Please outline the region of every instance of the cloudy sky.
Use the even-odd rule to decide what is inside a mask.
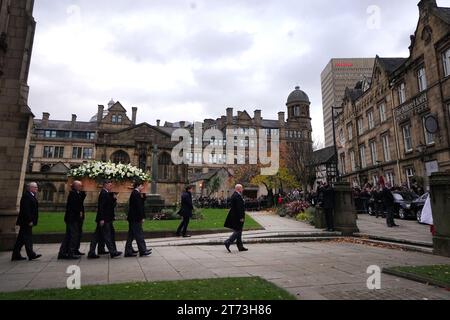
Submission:
[[[156,123],[156,119],[173,122],[183,120],[191,121],[221,117],[227,107],[248,111],[252,116],[254,109],[261,109],[265,119],[276,119],[278,111],[284,111],[287,97],[297,84],[310,95],[315,139],[323,141],[323,124],[320,81],[320,73],[332,57],[408,56],[409,36],[414,32],[418,17],[417,0],[313,0],[58,0],[36,0],[34,13],[37,25],[30,78],[30,105],[38,119],[44,111],[50,112],[52,119],[70,119],[71,113],[77,113],[79,120],[87,121],[96,113],[98,104],[107,104],[111,98],[122,103],[125,108],[138,107],[138,122]],[[450,6],[450,0],[442,0],[437,3],[442,6]]]

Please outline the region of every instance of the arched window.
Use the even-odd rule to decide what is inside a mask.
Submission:
[[[53,202],[54,200],[54,194],[56,193],[56,189],[54,185],[49,183],[45,184],[44,184],[41,189],[42,199],[43,202]]]
[[[114,152],[111,157],[111,161],[114,163],[118,164],[120,163],[125,164],[129,164],[130,162],[130,158],[128,154],[124,151],[120,150],[115,152]]]
[[[41,172],[44,173],[48,172],[51,168],[51,166],[47,164],[43,164],[42,166],[41,164]]]
[[[172,164],[171,157],[168,153],[164,153],[159,156],[158,162],[159,170],[159,178],[163,180],[166,180],[171,179],[172,174],[171,167]]]

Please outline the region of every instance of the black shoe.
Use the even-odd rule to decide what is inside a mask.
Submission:
[[[82,257],[81,256],[69,255],[63,256],[65,255],[59,255],[58,258],[58,260],[78,260]]]
[[[181,237],[181,234],[177,233],[174,235],[177,237]]]
[[[392,227],[401,227],[399,225],[395,224],[393,224]]]
[[[26,260],[26,258],[22,256],[13,256],[11,259],[11,261],[22,261]]]
[[[122,255],[122,252],[116,251],[118,252],[113,253],[110,255],[112,259],[116,258]]]
[[[98,255],[106,255],[111,254],[107,251],[100,251],[99,250]]]
[[[146,251],[145,252],[140,254],[140,257],[144,257],[148,256],[152,254],[152,250],[150,249]]]
[[[29,258],[29,261],[37,260],[38,259],[42,257],[43,256],[39,254],[35,254],[34,256]]]
[[[125,254],[124,257],[126,258],[137,257],[137,254],[133,253],[127,253],[129,254]]]
[[[244,247],[240,247],[239,249],[238,247],[239,252],[243,252],[250,251],[248,249]]]
[[[190,238],[192,236],[190,235],[183,235],[183,238]]]
[[[133,255],[134,254],[138,254],[139,252],[140,251],[132,250]]]
[[[230,243],[226,242],[224,244],[229,253],[231,253],[230,247]]]
[[[99,259],[100,257],[101,256],[94,254],[96,253],[89,253],[87,258],[90,259]]]
[[[74,252],[74,255],[80,256],[84,256],[86,254],[84,253],[83,253],[78,250]]]

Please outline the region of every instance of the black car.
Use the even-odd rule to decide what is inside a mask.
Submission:
[[[421,220],[421,214],[426,201],[429,196],[429,193],[425,193],[425,194],[413,201],[411,210],[412,210],[415,212],[417,219],[420,224]]]
[[[403,220],[405,220],[409,218],[412,218],[416,219],[416,213],[412,208],[412,204],[418,197],[415,193],[411,192],[401,191],[394,191],[393,193],[395,200],[395,207],[394,211],[397,217]]]
[[[413,208],[412,202],[418,198],[418,197],[415,193],[406,191],[393,191],[392,193],[395,199],[394,204],[394,212],[396,217],[405,220],[411,218],[416,218],[416,212]],[[369,211],[368,209],[370,215],[376,215],[378,210],[378,215],[385,216],[386,214],[386,210],[381,200],[379,198],[377,206],[377,200],[372,196],[369,202]]]

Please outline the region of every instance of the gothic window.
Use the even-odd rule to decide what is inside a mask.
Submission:
[[[42,200],[45,202],[53,202],[54,200],[54,195],[56,192],[56,188],[51,184],[46,184],[41,188]]]
[[[124,164],[129,164],[130,162],[130,158],[128,154],[124,151],[120,150],[112,154],[111,159],[111,161],[117,164],[121,163]]]
[[[167,180],[171,178],[171,167],[172,163],[171,161],[171,157],[168,153],[164,153],[159,157],[158,161],[159,169],[159,177],[164,180]]]

